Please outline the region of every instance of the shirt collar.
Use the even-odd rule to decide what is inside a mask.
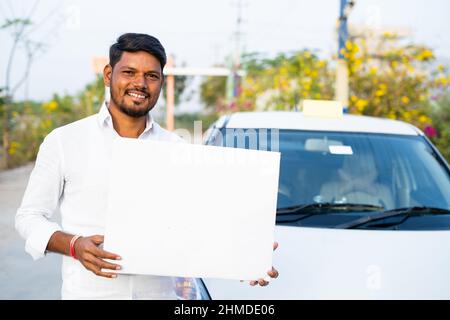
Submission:
[[[98,123],[101,127],[108,126],[112,128],[113,128],[111,115],[109,111],[108,105],[106,101],[104,101],[98,113],[97,117]],[[154,122],[154,121],[150,113],[148,113],[146,117],[146,126],[144,130],[141,135],[152,129]]]

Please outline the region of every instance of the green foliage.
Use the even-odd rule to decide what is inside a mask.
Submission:
[[[394,34],[384,34],[381,38],[375,39],[362,37],[347,43],[342,52],[348,62],[350,98],[349,105],[350,113],[402,120],[415,125],[426,132],[437,130],[437,136],[433,140],[441,151],[449,159],[450,139],[450,127],[448,94],[450,85],[450,77],[446,68],[441,65],[436,68],[433,50],[424,46],[404,43]],[[208,105],[215,105],[218,112],[226,112],[244,110],[291,110],[303,99],[333,99],[334,95],[335,72],[332,61],[323,60],[307,49],[299,52],[279,54],[271,59],[255,53],[244,56],[242,60],[242,67],[247,73],[241,80],[240,94],[235,104],[226,104],[222,79],[214,77],[206,78],[202,85],[202,100]],[[446,93],[447,98],[434,103],[432,109],[430,105],[434,96],[441,96]]]
[[[13,27],[22,26],[22,27],[31,25],[32,23],[33,22],[29,19],[25,19],[16,18],[12,19],[6,19],[3,25],[0,26],[0,29],[5,29]]]
[[[226,93],[226,89],[227,77],[220,77],[214,76],[216,77],[206,77],[204,81],[201,83],[200,90],[201,99],[205,104],[207,109],[217,111],[225,109],[226,105],[225,97]]]
[[[378,52],[371,52],[363,40],[347,43],[344,53],[349,63],[350,85],[350,96],[349,107],[351,113],[393,118],[412,123],[428,133],[432,140],[446,158],[450,160],[450,77],[446,68],[442,66],[433,69],[430,64],[434,59],[434,55],[430,48],[413,45],[403,45],[393,36],[385,35],[378,46]],[[193,131],[193,122],[200,120],[204,131],[224,112],[243,110],[290,110],[303,99],[333,99],[334,93],[335,72],[330,62],[319,58],[316,54],[307,50],[299,52],[280,54],[270,59],[257,54],[250,54],[243,57],[242,66],[246,72],[241,81],[240,93],[231,109],[226,102],[226,77],[208,77],[201,83],[201,98],[209,110],[209,114],[180,114],[175,117],[175,126]],[[44,102],[32,102],[9,103],[12,116],[9,123],[11,128],[11,142],[8,150],[13,166],[21,165],[34,159],[42,139],[53,129],[97,112],[104,98],[104,87],[103,80],[101,75],[76,95],[54,95],[51,100]],[[187,79],[176,78],[178,98],[185,89]],[[4,112],[6,100],[0,91],[0,117]]]
[[[213,122],[214,123],[218,118],[218,113],[185,113],[183,114],[179,114],[175,116],[175,128],[177,129],[181,128],[186,129],[193,133],[194,129],[194,121],[201,121],[202,129],[203,132],[207,130]]]
[[[333,89],[334,78],[328,66],[328,62],[319,58],[316,54],[307,50],[286,54],[282,53],[271,59],[262,57],[256,54],[252,54],[244,57],[243,64],[247,75],[241,80],[241,93],[238,99],[238,109],[249,110],[288,110],[294,108],[302,99],[332,99],[334,94]]]
[[[42,103],[33,101],[16,103],[10,105],[12,111],[11,126],[11,142],[8,151],[12,167],[24,164],[35,159],[39,146],[43,139],[49,132],[55,128],[85,117],[97,112],[104,99],[104,86],[102,77],[100,75],[96,80],[86,86],[81,92],[74,96],[66,94],[62,95],[55,94],[51,100]]]
[[[436,136],[432,137],[431,139],[436,146],[437,146],[444,157],[446,158],[447,162],[450,162],[450,94],[448,93],[438,98],[436,102],[432,106],[431,116],[433,124],[436,130]]]
[[[422,46],[414,45],[405,45],[399,42],[395,36],[387,34],[375,43],[371,43],[371,47],[376,45],[376,51],[370,50],[367,42],[364,38],[354,42],[348,42],[343,55],[347,58],[350,77],[350,97],[349,107],[351,113],[403,120],[413,124],[422,129],[432,123],[427,111],[427,105],[433,90],[437,85],[435,79],[439,75],[435,72],[430,72],[431,63],[434,59],[434,55],[430,49]]]
[[[10,158],[10,167],[22,165],[35,159],[40,144],[46,135],[53,129],[93,114],[98,112],[101,104],[104,100],[104,91],[105,89],[102,76],[98,76],[95,80],[87,85],[82,91],[75,95],[63,94],[65,95],[54,94],[50,101],[40,102],[31,101],[14,103],[10,105],[12,111],[11,124],[11,142],[8,151]],[[201,120],[205,130],[216,119],[214,115],[190,114],[176,116],[176,122],[177,128],[183,127],[189,130],[193,127],[193,121]],[[2,113],[4,104],[0,91],[0,117]],[[0,130],[2,130],[2,123],[0,123]],[[181,87],[178,91],[181,95]]]

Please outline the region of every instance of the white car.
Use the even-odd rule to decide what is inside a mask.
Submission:
[[[362,116],[346,115],[338,119],[309,117],[299,112],[247,112],[230,114],[221,118],[209,129],[206,144],[232,147],[255,148],[281,152],[281,160],[275,238],[280,245],[274,254],[274,265],[280,272],[279,278],[271,281],[267,287],[254,287],[238,281],[211,279],[203,279],[202,293],[206,289],[211,299],[450,299],[450,170],[446,161],[418,128],[403,122]]]

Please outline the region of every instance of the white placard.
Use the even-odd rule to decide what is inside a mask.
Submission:
[[[329,150],[331,154],[346,155],[353,155],[353,151],[351,146],[334,145],[330,145],[329,148]]]
[[[266,276],[272,265],[272,260],[280,157],[280,153],[178,143],[119,138],[113,143],[110,183],[104,249],[121,256],[122,273],[133,274],[146,274],[166,276],[204,277],[250,280]]]

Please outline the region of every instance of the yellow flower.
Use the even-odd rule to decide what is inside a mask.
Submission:
[[[418,54],[417,59],[420,61],[426,61],[431,59],[434,58],[434,55],[432,51],[428,49],[426,49],[424,50]]]
[[[368,104],[368,101],[363,99],[361,99],[356,102],[356,107],[359,112],[363,112],[365,108]]]
[[[402,115],[404,120],[408,122],[412,119],[412,114],[408,111],[404,111]]]
[[[287,67],[281,67],[279,70],[280,75],[284,76],[288,75],[289,72]]]
[[[10,144],[10,145],[8,149],[8,154],[10,155],[14,155],[19,147],[20,147],[20,143],[18,142],[12,141]]]
[[[396,61],[392,61],[391,63],[391,67],[394,69],[396,69],[398,66],[398,62]]]
[[[375,96],[377,97],[381,97],[384,96],[386,92],[382,90],[378,90],[375,92]]]
[[[302,84],[303,90],[308,91],[310,91],[312,86],[312,85],[311,81],[303,81]]]
[[[353,47],[353,43],[351,41],[347,41],[345,45],[345,46],[348,51],[352,51]]]
[[[388,118],[396,120],[395,119],[397,118],[395,114],[396,113],[391,112],[388,114]]]
[[[326,61],[322,60],[319,60],[317,63],[317,68],[321,69],[322,68],[326,66]]]
[[[383,35],[384,38],[388,39],[392,39],[396,37],[397,36],[393,33],[388,32],[384,32]]]
[[[401,102],[406,105],[406,103],[407,105],[410,101],[409,97],[405,96],[404,95],[401,99]]]
[[[445,66],[443,64],[439,64],[441,65],[438,65],[438,69],[440,72],[444,72],[445,70]]]
[[[378,68],[374,66],[375,67],[371,67],[369,71],[369,75],[374,76],[377,74],[378,70]]]
[[[45,110],[50,112],[53,111],[58,108],[58,104],[57,102],[52,100],[53,101],[47,102],[49,103],[44,103],[42,106]]]
[[[427,124],[431,122],[431,119],[428,117],[424,115],[421,115],[418,120],[419,120],[419,122],[423,124]]]
[[[52,120],[50,119],[46,119],[42,121],[41,124],[41,128],[45,129],[46,130],[51,128],[53,123],[52,124]]]
[[[352,95],[350,98],[351,102],[356,102],[358,99],[356,96]]]
[[[357,44],[350,42],[352,41],[347,41],[345,45],[345,47],[348,52],[355,53],[359,52],[359,48]]]
[[[436,83],[439,85],[446,86],[448,82],[446,81],[448,80],[447,77],[440,77],[436,79]]]
[[[380,83],[379,88],[375,93],[376,98],[377,97],[381,97],[385,95],[386,95],[387,90],[387,86],[385,84],[381,84]]]

